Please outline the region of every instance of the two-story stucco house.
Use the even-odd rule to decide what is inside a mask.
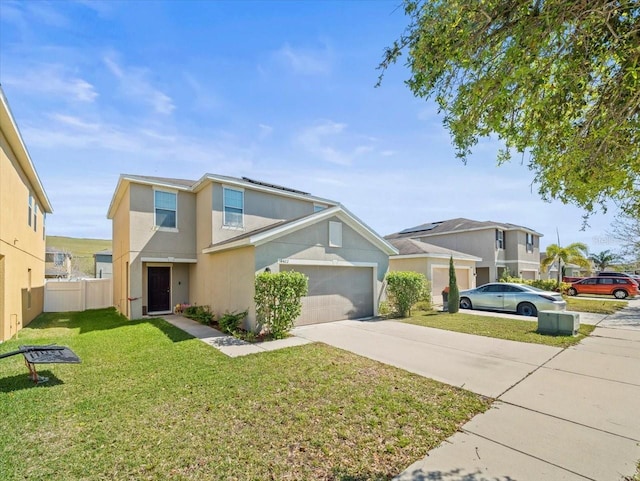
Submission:
[[[45,269],[45,244],[44,215],[53,211],[51,205],[13,117],[3,91],[0,87],[0,341],[7,340],[43,311]]]
[[[460,218],[429,223],[405,229],[397,233],[385,237],[389,240],[408,238],[453,250],[480,258],[475,267],[476,279],[474,283],[478,286],[498,280],[507,267],[512,276],[521,277],[525,279],[536,279],[540,277],[540,262],[539,241],[542,234],[526,227],[513,224],[490,221],[478,221]]]
[[[309,276],[309,294],[303,300],[303,310],[297,324],[322,322],[350,318],[361,318],[376,315],[390,254],[398,253],[393,247],[339,203],[296,190],[248,179],[206,174],[197,181],[129,175],[120,176],[108,213],[113,222],[113,263],[114,305],[129,318],[138,318],[144,315],[168,313],[178,303],[208,305],[215,314],[248,310],[247,327],[255,327],[254,284],[255,275],[268,269],[272,272],[295,269]]]

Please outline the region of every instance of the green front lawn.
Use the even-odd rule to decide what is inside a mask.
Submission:
[[[565,296],[565,299],[567,303],[567,310],[571,311],[604,314],[612,314],[628,306],[628,301],[608,300],[604,300],[588,299]]]
[[[36,386],[28,379],[22,355],[0,360],[0,472],[3,480],[60,480],[64,479],[135,480],[388,480],[435,447],[474,415],[487,409],[492,400],[321,344],[314,344],[232,359],[161,320],[127,321],[110,309],[77,313],[43,315],[18,334],[19,339],[0,344],[0,352],[15,350],[19,344],[57,343],[71,347],[83,361],[78,365],[53,364],[41,366],[40,373],[51,378],[47,384]]]
[[[561,347],[566,347],[576,344],[592,332],[595,326],[581,324],[578,336],[554,336],[537,333],[537,322],[497,317],[483,316],[459,312],[454,314],[432,311],[430,312],[422,312],[400,321],[423,326],[502,339]]]

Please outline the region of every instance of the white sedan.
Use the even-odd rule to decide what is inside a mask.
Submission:
[[[491,283],[472,289],[460,291],[460,309],[479,309],[514,312],[526,316],[536,316],[539,310],[552,310],[561,311],[566,309],[566,302],[560,293],[542,290],[525,284],[509,283]]]

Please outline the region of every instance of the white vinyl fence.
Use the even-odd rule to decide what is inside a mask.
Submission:
[[[73,281],[65,281],[47,280],[44,293],[44,312],[57,312],[80,311],[110,307],[113,305],[112,298],[112,279],[85,279]]]

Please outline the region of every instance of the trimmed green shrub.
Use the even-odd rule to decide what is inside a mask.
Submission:
[[[391,314],[392,314],[392,310],[390,306],[388,301],[381,301],[378,308],[378,314],[381,316],[387,316]]]
[[[256,275],[254,300],[256,304],[256,312],[259,325],[275,339],[282,339],[294,325],[294,321],[301,314],[301,298],[308,293],[308,278],[304,274],[293,271],[284,271],[277,273],[264,272]]]
[[[218,321],[218,325],[221,330],[226,333],[233,334],[238,330],[240,322],[244,320],[248,313],[248,311],[238,312],[231,313],[227,312],[220,317]]]
[[[500,282],[506,282],[523,284],[527,285],[548,291],[562,292],[562,294],[566,294],[568,289],[571,287],[571,283],[561,282],[559,287],[556,279],[538,279],[534,280],[526,279],[515,277],[505,277],[504,279],[500,278]]]
[[[448,312],[452,314],[458,312],[459,310],[460,297],[458,288],[453,259],[454,258],[450,257],[449,274],[449,284],[448,307]]]
[[[394,271],[388,273],[386,277],[388,301],[396,313],[401,317],[406,317],[411,314],[411,307],[425,296],[426,277],[422,274],[410,271]]]
[[[197,321],[202,323],[206,325],[211,325],[214,319],[214,315],[211,311],[209,305],[200,306],[196,305],[192,305],[184,309],[183,316]]]

